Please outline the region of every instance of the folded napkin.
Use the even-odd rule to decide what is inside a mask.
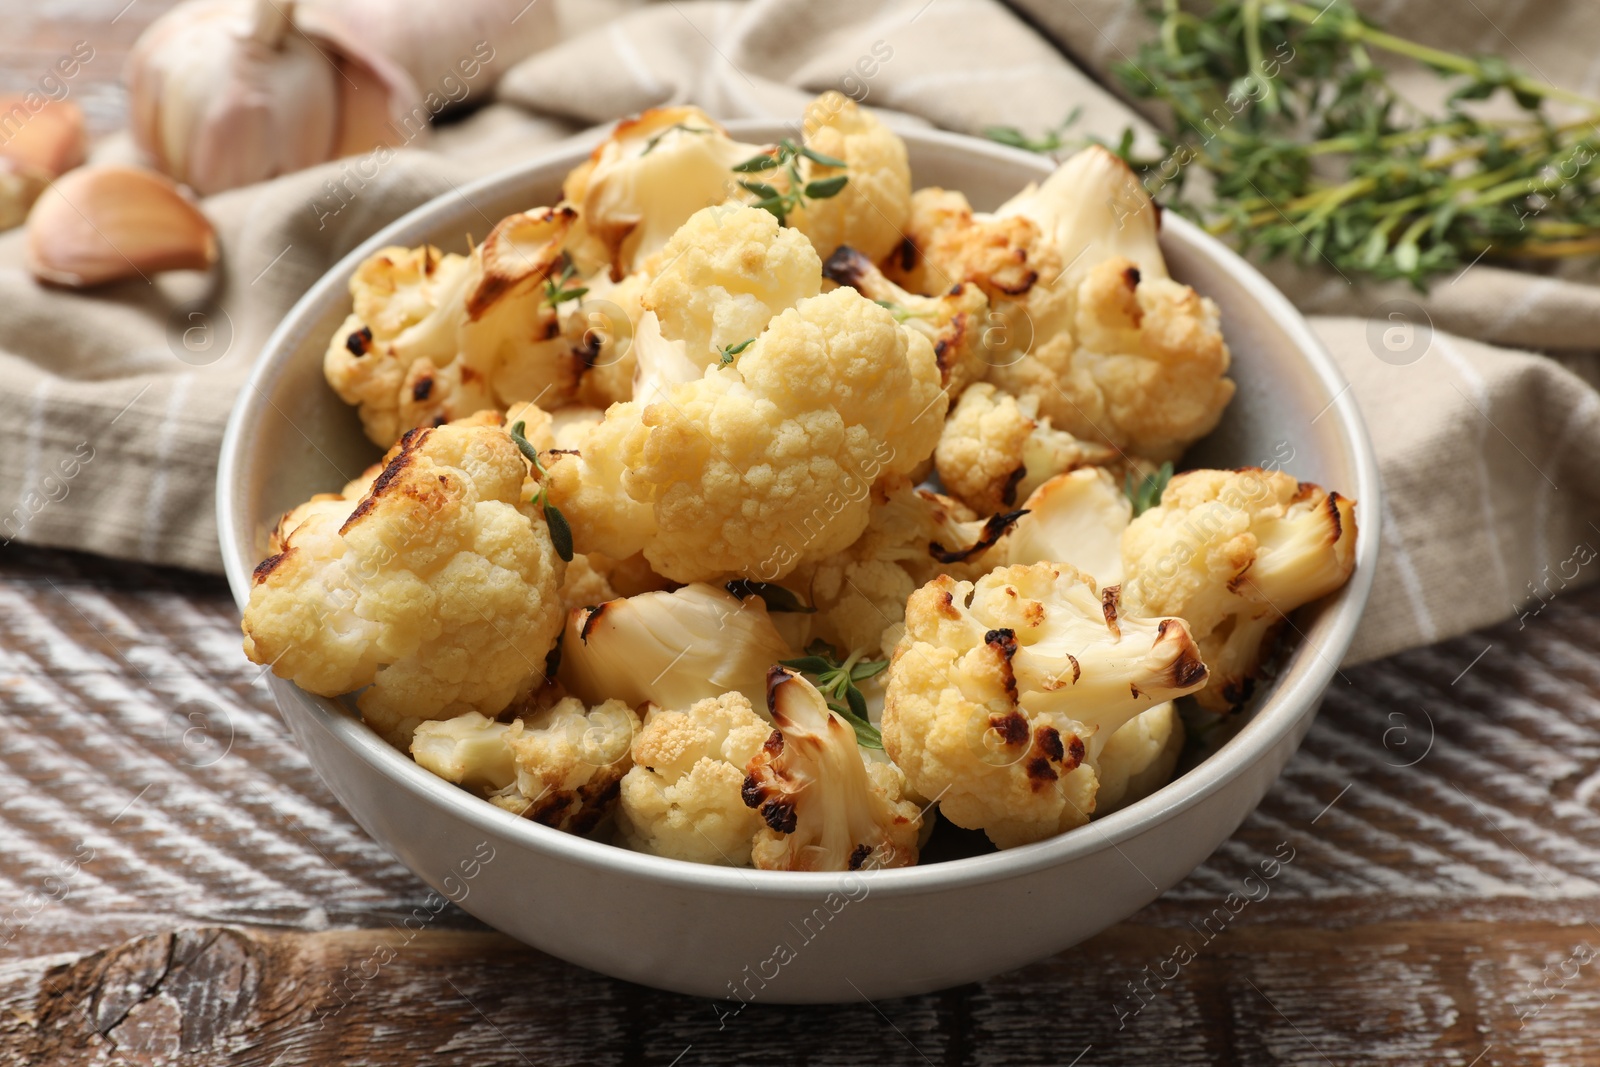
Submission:
[[[229,408],[269,332],[298,296],[339,257],[399,214],[590,125],[665,103],[694,102],[718,117],[794,117],[808,98],[830,87],[911,120],[975,134],[991,123],[1043,131],[1081,105],[1078,130],[1114,139],[1130,122],[1146,138],[1158,114],[1142,116],[1105,88],[1108,64],[1133,53],[1150,28],[1127,0],[1017,0],[1015,11],[990,0],[717,2],[642,7],[596,25],[583,6],[563,9],[567,39],[507,72],[490,107],[436,133],[429,148],[401,150],[372,177],[353,182],[340,162],[207,199],[203,208],[219,230],[223,262],[200,290],[192,277],[121,283],[86,295],[41,288],[23,271],[21,232],[0,236],[0,539],[210,570],[220,568],[213,513],[215,459]],[[1600,410],[1585,353],[1600,326],[1600,288],[1590,279],[1533,276],[1479,265],[1423,296],[1391,286],[1357,287],[1329,272],[1277,266],[1271,275],[1305,309],[1345,373],[1373,431],[1387,488],[1375,596],[1350,659],[1368,658],[1446,637],[1538,606],[1593,571],[1600,516]],[[1495,24],[1516,18],[1516,60],[1558,83],[1589,89],[1591,59],[1573,43],[1595,38],[1600,11],[1575,2],[1526,8],[1515,0],[1476,0],[1473,13],[1439,24],[1436,5],[1377,5],[1398,30],[1468,51],[1503,51]],[[1433,326],[1396,335],[1384,304],[1398,299],[1418,304]]]

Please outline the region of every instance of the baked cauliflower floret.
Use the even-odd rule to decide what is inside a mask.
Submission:
[[[803,119],[805,146],[813,152],[846,163],[843,169],[822,164],[807,156],[799,160],[800,175],[807,184],[843,175],[848,179],[840,193],[827,199],[806,198],[790,216],[788,222],[807,237],[824,259],[843,244],[859,250],[873,261],[880,260],[898,245],[909,211],[911,192],[909,165],[904,141],[871,113],[837,91],[827,91],[809,105]]]
[[[385,448],[392,444],[408,426],[401,424],[402,386],[414,378],[413,367],[428,372],[456,365],[458,352],[452,313],[464,298],[469,270],[468,258],[425,246],[417,248],[389,247],[364,260],[349,283],[355,309],[330,339],[324,360],[325,378],[342,400],[357,407],[367,437]],[[430,379],[425,401],[467,408],[463,415],[492,405],[486,361],[477,361],[463,384],[458,366],[447,384],[457,387],[448,399],[443,385],[438,398],[431,397],[435,383]]]
[[[1105,147],[1093,144],[1064,161],[1050,177],[1038,185],[1032,183],[994,212],[997,220],[1025,218],[1037,228],[1041,243],[1059,265],[1058,274],[1043,280],[1070,293],[1090,270],[1107,259],[1124,258],[1151,279],[1165,279],[1169,276],[1158,242],[1160,211],[1138,177],[1122,159]]]
[[[991,216],[973,213],[961,194],[929,189],[915,196],[907,245],[890,273],[912,288],[930,293],[956,281],[971,281],[985,290],[1000,326],[990,331],[988,380],[1018,397],[1032,397],[1056,428],[1156,460],[1176,458],[1186,445],[1212,431],[1235,388],[1225,376],[1231,357],[1219,331],[1217,306],[1169,278],[1157,241],[1158,211],[1124,162],[1096,145],[1072,157],[1041,185],[1027,188]]]
[[[946,403],[927,339],[898,326],[889,312],[847,288],[807,299],[778,315],[735,359],[707,366],[700,378],[667,387],[663,400],[614,405],[579,443],[577,456],[555,456],[550,467],[550,497],[571,523],[577,548],[622,558],[641,551],[658,574],[687,583],[737,575],[770,582],[852,543],[867,525],[867,490],[880,476],[911,472],[933,451]]]
[[[702,699],[737,690],[756,700],[764,699],[767,671],[772,664],[795,654],[776,630],[759,596],[737,598],[720,588],[695,583],[670,592],[649,592],[572,611],[567,622],[558,677],[571,691],[592,701],[615,695],[636,706],[646,702],[669,708],[683,708]]]
[[[662,269],[643,292],[642,307],[655,313],[664,339],[679,346],[698,371],[718,361],[723,350],[760,335],[775,315],[820,292],[821,263],[812,247],[798,231],[780,227],[776,218],[768,212],[729,207],[696,212],[668,241],[662,253]]]
[[[528,467],[495,413],[486,413],[461,422],[410,431],[386,458],[385,468],[361,499],[308,516],[283,539],[282,548],[257,566],[242,623],[248,657],[314,693],[332,697],[365,688],[356,703],[369,723],[394,744],[406,746],[417,723],[474,711],[493,716],[543,679],[544,662],[562,628],[559,592],[564,570],[541,511],[530,503],[534,488]]]
[[[669,585],[652,571],[640,555],[624,560],[614,560],[599,553],[585,555],[577,554],[568,564],[561,592],[563,607],[568,614],[577,609],[597,606],[616,599],[669,589]]]
[[[959,281],[933,298],[912,293],[891,282],[863,253],[843,245],[832,254],[822,268],[826,277],[839,284],[851,286],[868,298],[887,307],[904,326],[922,334],[932,343],[942,382],[953,403],[971,383],[986,375],[988,360],[984,345],[988,300],[980,288]]]
[[[1080,467],[1113,464],[1120,458],[1116,450],[1103,444],[1078,439],[1064,431],[1054,429],[1047,416],[1039,416],[1036,397],[1015,398],[987,383],[978,383],[964,392],[948,417],[935,453],[936,470],[945,489],[980,514],[989,515],[1017,505],[1048,479]]]
[[[515,781],[488,798],[499,806],[537,822],[574,833],[588,833],[614,809],[623,776],[631,767],[631,745],[640,728],[639,716],[621,700],[609,699],[591,708],[575,697],[566,697],[547,710],[512,721],[505,739],[514,756]]]
[[[744,804],[742,792],[747,766],[773,731],[771,725],[755,713],[747,696],[731,693],[697,702],[686,711],[651,709],[632,748],[633,766],[623,778],[617,821],[621,843],[638,851],[695,862],[748,867],[754,838],[763,825],[760,816]]]
[[[1033,491],[1022,506],[1026,511],[983,559],[1007,565],[1042,563],[1064,563],[1093,578],[1100,589],[1122,582],[1121,538],[1132,518],[1132,504],[1123,489],[1104,468],[1086,467],[1053,477]]]
[[[611,700],[591,709],[570,696],[545,709],[500,724],[473,711],[445,720],[421,723],[413,736],[410,751],[417,763],[437,775],[472,790],[510,812],[568,832],[587,833],[610,813],[618,796],[620,780],[631,766],[630,745],[639,728],[638,716],[621,701]]]
[[[742,196],[732,167],[760,151],[762,146],[738,142],[698,107],[684,106],[651,109],[618,124],[585,162],[568,174],[563,186],[564,199],[577,207],[582,220],[571,242],[572,253],[586,273],[605,267],[615,280],[659,262],[661,250],[673,233],[697,210]]]
[[[1046,268],[1055,263],[1046,249],[1036,248],[1040,241],[1038,225],[1023,216],[979,218],[962,192],[929,186],[913,193],[904,239],[894,255],[883,261],[888,277],[911,291],[932,296],[964,282],[976,283],[997,307],[1010,304],[1013,298],[1025,297],[1039,281],[1041,264],[1029,260],[1044,254]]]
[[[1189,287],[1165,278],[1146,279],[1127,259],[1112,258],[1091,269],[1079,287],[1075,331],[1078,347],[1071,360],[1073,376],[1090,384],[1061,391],[1033,388],[1040,401],[1040,410],[1055,417],[1058,425],[1088,436],[1102,425],[1116,446],[1158,460],[1175,459],[1188,444],[1213,430],[1236,388],[1225,376],[1231,358],[1221,334],[1217,306]],[[1040,363],[1049,368],[1049,351],[1040,348]]]
[[[418,724],[408,750],[417,764],[439,777],[483,795],[512,786],[516,779],[516,761],[506,735],[511,726],[476,712],[466,712],[453,717]]]
[[[870,532],[849,549],[796,572],[790,584],[802,585],[810,596],[814,613],[801,617],[807,624],[806,637],[818,636],[840,650],[889,654],[901,634],[906,601],[918,585],[906,567],[892,555],[875,555],[881,545],[870,540]]]
[[[1196,697],[1202,706],[1222,713],[1247,701],[1277,630],[1287,613],[1342,586],[1353,570],[1357,532],[1353,501],[1280,472],[1246,468],[1234,471],[1200,470],[1181,473],[1170,480],[1158,505],[1135,518],[1123,535],[1124,599],[1131,610],[1142,614],[1178,614],[1189,623],[1212,675],[1211,684]]]
[[[583,280],[582,287],[588,290],[582,300],[562,303],[559,308],[562,335],[581,361],[575,396],[576,403],[602,411],[613,403],[632,399],[635,362],[633,342],[643,310],[642,299],[651,277],[642,271],[627,275],[619,282],[613,282],[605,270]]]
[[[982,830],[1002,849],[1039,840],[1085,823],[1094,809],[1098,784],[1093,765],[1110,736],[1141,711],[1205,685],[1206,669],[1184,623],[1177,618],[1138,618],[1120,610],[1115,587],[1098,592],[1093,581],[1064,565],[1040,564],[999,569],[971,584],[940,576],[914,593],[907,606],[906,631],[890,665],[882,732],[885,749],[916,794],[938,799],[942,813],[958,826]]]
[[[752,848],[753,864],[760,869],[821,871],[906,866],[916,863],[921,816],[918,806],[903,799],[904,779],[896,767],[864,760],[853,728],[831,710],[820,692],[796,671],[776,666],[768,677],[768,700],[776,728],[749,764],[741,792],[745,803],[759,812],[765,823]]]
[[[364,262],[351,280],[354,311],[331,339],[324,358],[325,377],[342,399],[357,406],[368,437],[385,448],[411,427],[437,424],[521,400],[537,400],[549,407],[567,401],[575,389],[585,358],[563,334],[556,307],[547,301],[546,281],[563,267],[562,246],[575,217],[570,208],[547,208],[504,218],[470,256],[442,255],[434,247],[383,249]]]
[[[957,500],[912,485],[906,477],[891,477],[872,488],[868,527],[857,541],[843,551],[797,569],[784,583],[815,609],[813,614],[799,617],[810,622],[806,637],[817,636],[847,651],[879,649],[890,655],[902,632],[907,598],[917,587],[942,573],[974,579],[997,564],[990,553],[1024,512],[1016,511],[981,519]]]
[[[1100,817],[1127,806],[1149,795],[1170,781],[1185,743],[1186,733],[1175,704],[1168,701],[1139,714],[1115,732],[1099,754],[1095,766],[1100,785],[1096,798],[1095,816]]]

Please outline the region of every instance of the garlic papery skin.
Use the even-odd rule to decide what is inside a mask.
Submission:
[[[123,166],[90,166],[70,171],[40,195],[28,217],[26,256],[29,271],[42,281],[78,288],[170,270],[208,268],[218,259],[214,228],[188,195],[169,179],[151,171]]]
[[[302,0],[303,11],[320,19],[324,15],[342,25],[351,38],[377,50],[404,69],[432,106],[437,101],[441,108],[459,104],[472,97],[486,95],[505,71],[530,55],[556,43],[558,32],[555,4],[548,0],[409,0]]]
[[[351,153],[412,139],[397,123],[374,121],[381,114],[396,117],[416,105],[416,92],[408,77],[379,55],[358,53],[347,41],[297,26],[293,0],[190,0],[169,11],[146,30],[130,54],[126,74],[130,97],[130,124],[135,141],[158,169],[206,194],[261,181]]]

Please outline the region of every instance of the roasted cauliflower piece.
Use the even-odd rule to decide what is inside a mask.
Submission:
[[[619,123],[584,163],[568,174],[563,187],[564,200],[576,206],[582,219],[570,245],[585,273],[606,268],[615,280],[663,262],[661,251],[669,239],[696,211],[744,196],[732,167],[760,152],[763,146],[734,141],[726,130],[696,106],[654,108]]]
[[[564,570],[541,511],[530,503],[534,488],[528,466],[495,413],[484,413],[461,422],[409,431],[385,458],[384,468],[359,500],[326,501],[283,536],[280,549],[257,566],[242,623],[245,655],[313,693],[332,697],[364,689],[356,703],[366,720],[390,742],[405,748],[419,722],[476,711],[492,717],[543,679],[545,660],[562,628],[559,592]]]
[[[1100,589],[1121,584],[1123,573],[1121,554],[1122,535],[1132,519],[1132,502],[1107,470],[1099,467],[1084,467],[1049,479],[1028,495],[1018,520],[983,558],[1007,565],[1042,563],[1064,563],[1093,578]]]
[[[959,193],[924,189],[914,199],[907,244],[890,273],[912,288],[929,293],[963,280],[984,288],[1003,327],[991,331],[989,380],[1014,395],[1031,397],[1056,428],[1155,460],[1175,459],[1186,445],[1213,430],[1235,389],[1226,375],[1231,357],[1219,331],[1217,306],[1169,277],[1156,239],[1159,211],[1123,162],[1107,150],[1094,145],[1066,161],[1042,186],[1031,186],[990,216],[975,215]]]
[[[821,262],[804,236],[792,228],[780,228],[776,218],[766,212],[729,207],[696,212],[667,242],[662,253],[663,267],[643,292],[642,307],[655,314],[663,340],[675,346],[695,369],[695,378],[707,367],[719,363],[723,350],[760,335],[776,315],[821,291]],[[632,399],[649,400],[636,390]]]
[[[1021,510],[981,519],[957,500],[912,485],[907,477],[886,478],[872,489],[868,526],[859,539],[845,550],[797,569],[784,583],[815,611],[799,618],[809,623],[802,640],[791,642],[801,647],[814,636],[846,651],[880,649],[889,656],[902,633],[907,599],[916,588],[941,573],[974,579],[997,564],[990,553],[1024,514]]]
[[[1186,733],[1175,704],[1167,701],[1139,714],[1116,731],[1101,751],[1095,764],[1099,784],[1094,815],[1100,817],[1127,806],[1151,794],[1171,780],[1184,746]]]
[[[775,663],[795,654],[776,630],[759,596],[735,597],[724,590],[697,582],[671,592],[650,592],[575,610],[568,616],[559,671],[560,680],[573,692],[591,701],[616,696],[635,706],[648,702],[667,708],[685,708],[700,700],[738,691],[755,700],[764,699],[767,670]]]
[[[476,361],[463,383],[454,318],[468,283],[469,259],[428,246],[417,248],[389,247],[362,262],[349,283],[355,309],[331,338],[323,361],[326,381],[345,403],[356,405],[366,435],[385,449],[409,426],[401,424],[416,412],[401,415],[404,384],[421,380],[413,369],[429,375],[422,402],[461,416],[493,406],[486,361]],[[435,380],[446,366],[453,369],[442,384]]]
[[[838,284],[850,286],[876,302],[887,307],[899,322],[927,337],[932,344],[941,375],[941,381],[953,404],[973,382],[983,379],[989,365],[984,344],[988,299],[977,286],[958,282],[934,298],[911,293],[889,280],[866,255],[848,246],[840,246],[823,265],[823,275]]]
[[[746,768],[771,734],[773,726],[755,713],[747,696],[735,692],[697,702],[686,711],[651,708],[632,747],[633,766],[622,779],[617,821],[620,842],[635,850],[689,861],[740,867],[750,865],[752,844],[763,825],[762,818],[745,804],[742,795]]]
[[[1124,598],[1131,611],[1146,614],[1177,614],[1189,623],[1212,675],[1210,684],[1196,696],[1203,708],[1223,713],[1247,701],[1277,632],[1288,613],[1341,587],[1353,571],[1357,531],[1353,501],[1280,472],[1246,468],[1234,471],[1196,470],[1174,476],[1163,492],[1160,504],[1134,519],[1123,535]]]
[[[659,402],[617,404],[579,442],[578,455],[555,456],[550,467],[550,496],[571,523],[577,548],[623,558],[640,551],[660,575],[681,583],[737,576],[776,581],[802,563],[838,552],[859,537],[868,520],[867,490],[879,477],[912,471],[933,451],[946,404],[929,342],[898,325],[890,313],[850,289],[837,289],[780,312],[738,355],[707,367],[701,377],[667,387]],[[781,240],[777,227],[727,220],[711,234],[754,233],[760,225],[771,244]],[[756,217],[757,209],[734,208]]]
[[[1074,329],[1038,339],[1029,355],[992,367],[989,379],[1013,392],[1039,397],[1040,411],[1077,436],[1102,439],[1125,451],[1156,460],[1175,460],[1188,445],[1213,430],[1234,393],[1234,383],[1225,376],[1231,357],[1220,331],[1217,306],[1188,287],[1165,278],[1146,279],[1127,259],[1112,258],[1092,268],[1079,286]]]
[[[825,92],[808,106],[803,119],[804,145],[820,155],[845,162],[846,168],[829,167],[810,158],[800,159],[800,175],[806,183],[842,176],[848,179],[839,194],[825,199],[805,199],[788,221],[809,239],[820,257],[826,258],[844,244],[863,252],[871,261],[879,261],[898,245],[909,214],[911,194],[910,170],[904,141],[871,113],[838,91]]]
[[[1040,269],[1029,257],[1045,256],[1045,268],[1057,262],[1040,245],[1039,226],[1023,216],[978,216],[963,193],[930,186],[913,193],[904,237],[894,254],[883,262],[888,277],[910,291],[928,295],[938,294],[966,281],[978,285],[995,307],[1010,307],[1016,298],[1026,297],[1040,279]]]
[[[545,709],[501,723],[474,712],[418,725],[409,748],[417,763],[442,778],[468,788],[508,811],[561,830],[582,834],[591,831],[614,809],[621,779],[631,767],[631,744],[639,729],[639,717],[623,702],[611,699],[592,709],[570,696]]]
[[[647,563],[639,556],[624,560],[613,560],[599,553],[577,554],[568,564],[561,592],[562,604],[568,615],[579,609],[596,607],[607,602],[648,592],[667,591],[671,586],[650,570]]]
[[[360,265],[350,284],[355,309],[330,342],[324,358],[325,377],[344,402],[356,405],[368,438],[386,448],[412,427],[438,424],[519,401],[535,401],[552,408],[571,399],[586,358],[563,333],[557,306],[549,302],[546,283],[563,268],[562,247],[575,218],[571,208],[560,207],[507,216],[469,256],[441,255],[434,247],[382,249]]]
[[[834,871],[906,866],[916,863],[922,818],[917,805],[903,799],[904,777],[893,765],[864,759],[853,728],[831,710],[820,692],[797,671],[775,666],[768,677],[768,701],[776,728],[749,764],[742,788],[743,801],[767,823],[755,840],[751,856],[757,869]]]
[[[1015,398],[987,383],[978,383],[963,393],[948,417],[935,452],[936,470],[945,489],[979,514],[991,515],[1016,506],[1052,477],[1081,467],[1113,465],[1121,459],[1117,450],[1101,443],[1079,440],[1070,433],[1052,428],[1049,417],[1039,415],[1037,397]]]
[[[916,794],[938,799],[941,812],[959,827],[983,830],[1001,849],[1037,841],[1085,823],[1094,809],[1098,783],[1094,765],[1110,736],[1140,712],[1205,685],[1206,668],[1183,620],[1144,618],[1122,610],[1115,587],[1097,590],[1093,580],[1064,565],[1037,564],[997,569],[972,584],[943,576],[917,590],[907,605],[906,631],[891,662],[882,730],[885,749]]]
[[[482,795],[512,786],[516,779],[516,759],[506,737],[511,724],[499,722],[476,712],[465,712],[454,717],[420,723],[414,731],[409,750],[416,763],[437,776]]]

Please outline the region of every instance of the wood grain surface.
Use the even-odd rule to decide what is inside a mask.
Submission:
[[[724,1006],[609,980],[511,942],[448,906],[416,934],[400,926],[429,890],[358,830],[310,769],[278,717],[258,670],[240,655],[236,614],[221,580],[68,554],[4,548],[0,563],[0,1064],[474,1064],[988,1064],[1600,1064],[1600,638],[1600,591],[1566,593],[1519,623],[1341,673],[1305,744],[1259,810],[1205,866],[1138,916],[1077,948],[983,983],[902,1001],[820,1008],[750,1007],[730,1018]],[[75,40],[91,40],[97,53],[71,88],[97,134],[118,128],[125,102],[116,80],[127,46],[172,0],[80,0],[8,7],[0,44],[0,91],[27,90]]]
[[[509,1064],[922,1063],[1212,1063],[1593,1064],[1600,1009],[1600,832],[1593,801],[1600,784],[1600,590],[1569,593],[1522,622],[1343,672],[1302,749],[1260,809],[1204,867],[1134,919],[1071,951],[977,985],[908,1000],[827,1008],[752,1007],[726,1020],[715,1003],[663,994],[597,976],[490,933],[452,906],[414,935],[399,925],[429,891],[356,828],[309,769],[274,710],[259,671],[239,654],[236,614],[220,580],[63,553],[0,550],[0,896],[10,908],[0,919],[0,1063]]]

